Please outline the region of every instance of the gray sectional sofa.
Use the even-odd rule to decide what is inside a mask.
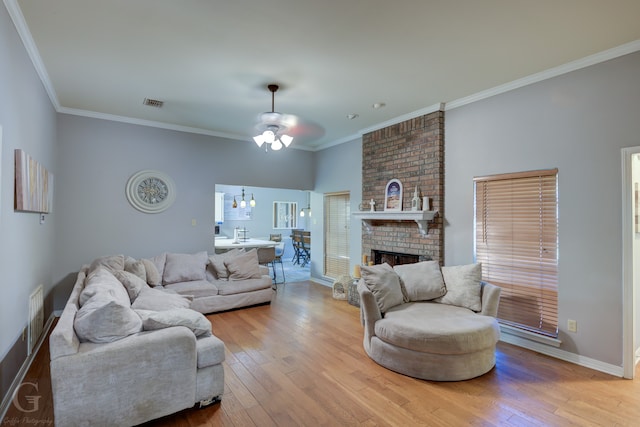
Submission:
[[[273,292],[267,270],[257,264],[257,254],[239,252],[222,257],[200,254],[163,254],[155,258],[137,260],[119,255],[102,257],[81,269],[62,314],[50,337],[50,362],[55,422],[56,426],[132,426],[191,407],[219,401],[224,391],[224,343],[212,333],[211,322],[202,314],[270,301]],[[226,275],[220,271],[224,266]]]

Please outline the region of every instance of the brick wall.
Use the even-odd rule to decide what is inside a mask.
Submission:
[[[371,248],[418,255],[436,260],[443,264],[444,244],[443,228],[444,204],[444,111],[438,111],[363,135],[363,154],[362,163],[363,201],[374,199],[376,203],[376,210],[384,210],[384,193],[387,182],[391,179],[399,179],[403,185],[403,210],[410,210],[414,189],[417,184],[420,197],[427,196],[431,198],[431,210],[437,210],[439,214],[434,221],[429,223],[428,234],[424,236],[420,234],[417,224],[412,221],[395,222],[387,221],[376,221],[370,235],[363,230],[362,245],[363,254],[371,256]]]

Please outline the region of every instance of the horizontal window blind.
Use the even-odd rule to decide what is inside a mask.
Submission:
[[[482,266],[483,279],[502,288],[498,316],[499,322],[556,338],[558,334],[557,292],[558,284],[558,214],[557,169],[553,169],[475,178],[475,258]]]
[[[325,231],[324,250],[324,275],[331,278],[337,278],[342,275],[348,275],[350,262],[349,253],[350,208],[350,194],[348,193],[329,193],[324,195],[324,227]]]

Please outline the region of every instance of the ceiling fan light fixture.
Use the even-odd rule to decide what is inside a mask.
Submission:
[[[264,136],[261,134],[254,137],[253,138],[259,148],[260,147],[264,144],[265,140]]]
[[[281,142],[287,147],[290,145],[294,138],[288,135],[281,135],[280,138]]]
[[[263,123],[266,124],[266,129],[260,134],[253,137],[258,147],[262,147],[265,142],[269,144],[265,147],[268,152],[268,147],[271,146],[272,150],[277,151],[285,147],[289,147],[293,140],[293,137],[284,133],[291,124],[287,123],[280,124],[279,118],[283,115],[275,112],[275,104],[274,100],[275,96],[275,92],[279,89],[279,86],[275,84],[269,84],[268,88],[272,95],[272,108],[271,112],[263,113],[261,116],[269,118]],[[269,123],[269,121],[273,121],[276,123]]]

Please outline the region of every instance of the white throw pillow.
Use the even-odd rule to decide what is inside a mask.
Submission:
[[[399,277],[389,264],[385,263],[377,265],[361,267],[361,276],[363,281],[366,286],[373,294],[382,314],[392,307],[402,304],[404,300]]]
[[[252,249],[246,252],[235,255],[237,256],[230,257],[224,260],[224,264],[229,272],[229,280],[236,280],[257,279],[261,278],[262,274],[258,260],[257,249]]]
[[[83,342],[106,343],[118,340],[135,333],[142,331],[142,321],[138,315],[132,310],[128,304],[124,305],[117,301],[108,293],[102,292],[91,297],[77,312],[74,322],[74,328],[79,339]]]
[[[85,285],[79,296],[79,305],[82,306],[91,298],[98,293],[108,293],[112,295],[113,299],[124,305],[130,305],[131,300],[127,291],[120,281],[116,278],[112,272],[103,266],[98,266],[95,270],[88,275],[85,280]]]
[[[113,275],[117,278],[127,291],[131,302],[135,301],[139,294],[144,288],[148,288],[147,283],[138,276],[134,274],[127,271],[116,271]]]
[[[125,258],[124,255],[110,255],[97,258],[91,263],[88,272],[90,273],[96,270],[100,266],[104,267],[109,270],[113,271],[118,270],[124,270],[124,262]]]
[[[443,267],[441,269],[447,291],[447,293],[436,301],[443,303],[467,308],[478,313],[482,309],[481,300],[481,290],[482,268],[481,263],[467,265]]]
[[[162,311],[151,311],[141,310],[136,312],[142,317],[143,330],[153,330],[162,329],[175,326],[184,326],[190,329],[196,337],[204,335],[211,335],[211,323],[204,315],[194,310],[181,308]]]
[[[192,298],[175,293],[167,292],[158,289],[147,287],[142,290],[132,304],[131,307],[137,310],[147,310],[160,311],[178,308],[190,308]]]
[[[401,282],[405,289],[409,301],[425,301],[434,299],[443,296],[447,291],[438,261],[424,261],[416,263],[397,265],[393,267],[394,271],[399,275]]]
[[[243,253],[244,253],[244,249],[233,249],[223,253],[211,255],[209,258],[209,263],[207,268],[213,270],[213,275],[219,280],[228,280],[229,274],[226,266],[224,263],[224,261],[232,258]]]
[[[167,253],[163,276],[163,284],[169,284],[188,281],[202,280],[206,280],[206,276],[205,269],[208,262],[208,256],[206,250],[195,254]]]

